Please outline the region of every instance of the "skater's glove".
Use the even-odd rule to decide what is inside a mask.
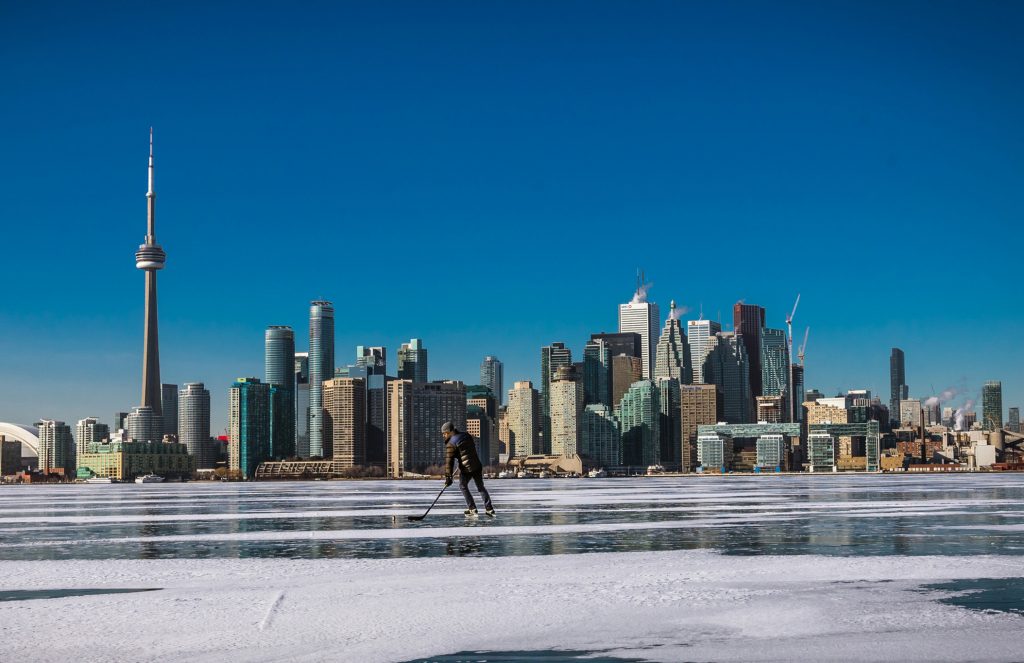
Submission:
[[[445,477],[445,487],[446,487],[450,486],[453,482],[453,478],[451,474],[446,474]]]

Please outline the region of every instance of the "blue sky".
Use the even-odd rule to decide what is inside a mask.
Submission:
[[[139,402],[144,280],[132,257],[145,233],[146,140],[150,124],[156,135],[158,237],[169,257],[159,282],[162,372],[165,382],[205,381],[213,393],[215,433],[225,426],[227,385],[238,375],[263,375],[263,328],[290,323],[305,348],[308,302],[321,296],[336,303],[339,364],[360,344],[387,345],[393,367],[399,343],[420,336],[430,351],[431,376],[477,381],[482,356],[494,353],[506,362],[506,381],[537,378],[541,345],[564,340],[578,353],[590,332],[615,330],[617,305],[631,297],[637,267],[645,269],[664,314],[670,299],[727,321],[737,299],[768,307],[769,326],[780,326],[798,291],[797,332],[811,325],[806,384],[826,392],[868,387],[887,400],[889,347],[904,348],[912,395],[924,397],[954,384],[976,397],[984,380],[1002,379],[1005,406],[1024,404],[1020,263],[1024,201],[1024,4],[975,2],[683,3],[327,3],[295,12],[278,5],[5,2],[0,8],[0,50],[5,72],[0,113],[0,219],[4,260],[0,329],[0,421],[110,416]]]

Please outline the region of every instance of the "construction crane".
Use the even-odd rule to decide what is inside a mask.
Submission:
[[[794,387],[793,383],[794,377],[792,368],[793,346],[792,324],[800,299],[800,294],[798,293],[794,306],[790,314],[786,319],[788,334],[788,377],[787,390],[789,394],[790,416],[790,422],[796,421],[796,408]]]
[[[798,354],[800,366],[803,367],[804,365],[805,351],[809,334],[809,325],[805,331],[805,335],[803,341],[798,350]]]

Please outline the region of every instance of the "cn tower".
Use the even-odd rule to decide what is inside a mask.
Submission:
[[[144,345],[141,407],[150,406],[154,415],[162,415],[161,400],[161,387],[158,332],[157,297],[157,271],[163,268],[166,258],[165,251],[156,243],[155,226],[155,202],[152,127],[150,133],[150,147],[148,171],[147,214],[148,227],[145,243],[141,245],[136,253],[136,267],[145,272],[145,306]]]

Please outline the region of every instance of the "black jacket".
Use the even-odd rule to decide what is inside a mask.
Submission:
[[[465,432],[457,432],[446,442],[445,447],[446,459],[445,457],[446,474],[452,476],[456,459],[462,473],[467,475],[476,473],[482,469],[482,464],[476,450],[475,442],[472,436]]]

